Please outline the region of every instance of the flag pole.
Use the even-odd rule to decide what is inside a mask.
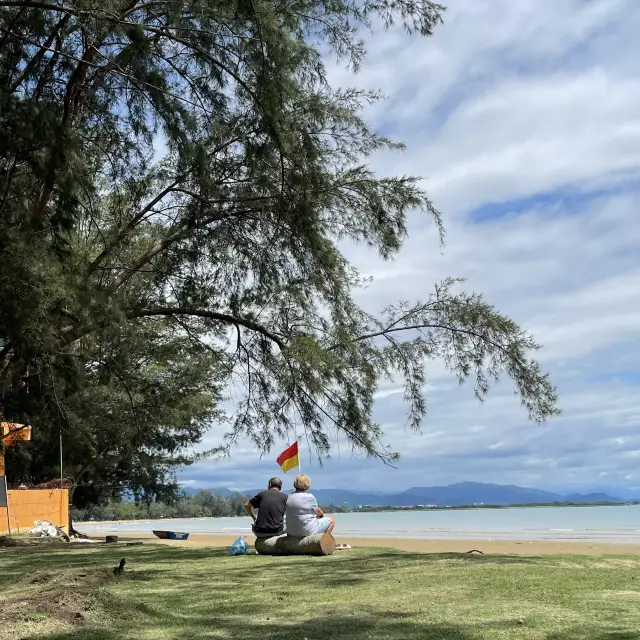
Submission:
[[[302,474],[301,463],[301,457],[299,444],[297,434],[296,436],[296,442],[298,450],[298,468],[299,474]]]

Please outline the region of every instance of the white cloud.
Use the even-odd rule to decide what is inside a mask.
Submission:
[[[607,483],[633,486],[640,443],[640,322],[640,213],[637,202],[640,189],[640,83],[637,76],[636,40],[640,21],[640,7],[635,0],[541,2],[537,0],[459,0],[451,4],[444,26],[430,40],[411,39],[397,29],[371,40],[369,57],[355,80],[337,67],[331,70],[332,82],[383,90],[392,99],[368,109],[367,116],[381,129],[408,143],[406,154],[374,158],[380,172],[421,174],[437,207],[443,211],[448,234],[444,252],[440,251],[435,230],[425,219],[411,218],[408,242],[394,264],[383,264],[360,247],[346,247],[347,254],[364,273],[374,275],[374,284],[359,294],[362,304],[374,311],[399,298],[414,300],[426,296],[425,284],[450,276],[467,277],[466,288],[478,291],[534,333],[543,346],[539,356],[559,386],[564,415],[543,428],[530,425],[506,382],[480,407],[474,399],[471,384],[460,388],[437,362],[429,366],[428,417],[423,435],[407,434],[402,425],[405,413],[398,388],[388,384],[377,396],[376,415],[385,426],[389,441],[404,455],[399,470],[380,468],[376,462],[353,459],[344,450],[322,470],[310,466],[322,487],[392,488],[470,480],[536,485]],[[184,476],[239,487],[259,487],[264,476],[277,471],[274,460],[258,462],[256,452],[249,447],[226,462],[202,464]]]

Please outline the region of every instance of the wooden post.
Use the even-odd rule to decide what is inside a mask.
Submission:
[[[4,484],[4,490],[6,494],[6,499],[7,521],[8,535],[12,536],[11,523],[10,498],[9,496],[8,487],[5,475],[1,477]]]
[[[323,534],[316,534],[302,538],[292,537],[286,535],[268,538],[256,538],[255,548],[258,553],[264,555],[313,555],[318,556],[331,555],[335,549],[336,542],[334,537],[331,534],[325,533]]]
[[[3,502],[6,502],[7,518],[7,529],[8,535],[11,535],[10,510],[9,503],[8,488],[5,475],[5,452],[6,448],[3,440],[0,440],[0,485],[2,485],[0,488],[4,497]],[[3,434],[3,430],[0,425],[0,434]]]

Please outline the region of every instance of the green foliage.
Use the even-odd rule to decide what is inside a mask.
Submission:
[[[424,303],[392,305],[375,318],[358,307],[352,294],[362,280],[338,248],[341,240],[365,244],[387,261],[397,254],[407,233],[407,215],[428,216],[443,234],[441,218],[414,176],[376,176],[367,165],[369,155],[402,147],[372,130],[360,116],[362,106],[380,98],[377,92],[333,88],[327,82],[321,51],[357,68],[365,52],[357,31],[401,22],[410,34],[428,36],[441,21],[443,7],[427,0],[261,0],[225,2],[205,0],[77,0],[61,4],[46,0],[0,0],[0,337],[6,342],[0,353],[0,389],[5,417],[34,422],[35,445],[13,455],[8,468],[22,476],[55,475],[55,440],[62,429],[69,473],[119,489],[126,485],[155,494],[171,484],[170,473],[213,422],[229,424],[218,454],[242,437],[264,450],[300,424],[320,457],[329,455],[332,432],[344,433],[354,447],[389,463],[395,459],[370,411],[381,379],[404,377],[410,426],[417,430],[425,414],[425,361],[438,356],[459,379],[475,378],[476,395],[481,399],[499,374],[507,373],[532,420],[541,421],[557,413],[554,387],[527,354],[537,346],[529,335],[476,295],[461,294],[454,280],[440,284]],[[231,399],[223,416],[221,395]]]
[[[217,405],[219,394],[215,360],[209,351],[162,325],[155,323],[132,332],[112,331],[108,340],[87,346],[83,356],[86,362],[83,379],[64,382],[67,371],[55,369],[63,360],[52,360],[52,370],[47,369],[30,384],[8,395],[9,407],[19,407],[35,417],[31,443],[7,449],[7,462],[12,480],[33,483],[59,477],[59,440],[62,433],[64,473],[79,483],[73,494],[74,503],[80,505],[103,498],[120,496],[127,489],[146,494],[148,498],[171,498],[178,489],[172,477],[175,467],[190,463],[189,447],[199,439],[218,414]]]
[[[91,504],[83,508],[72,508],[71,515],[73,522],[88,521],[111,521],[149,519],[172,518],[229,517],[247,515],[244,506],[247,498],[239,493],[233,492],[226,496],[206,490],[201,490],[192,496],[181,494],[177,500],[169,502],[155,501],[147,503],[121,500],[107,500],[97,504]]]

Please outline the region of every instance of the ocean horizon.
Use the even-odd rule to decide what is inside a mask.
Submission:
[[[379,538],[440,539],[592,541],[609,542],[640,542],[640,505],[622,505],[618,506],[570,507],[520,507],[493,509],[489,508],[462,510],[392,511],[361,513],[337,513],[335,535],[346,537]],[[115,522],[74,522],[75,528],[88,534],[149,534],[154,530],[173,530],[192,534],[251,535],[251,519],[247,517],[153,519]]]

